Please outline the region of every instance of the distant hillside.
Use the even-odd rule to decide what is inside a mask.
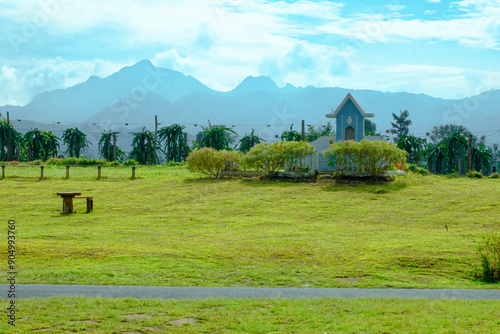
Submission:
[[[409,128],[413,134],[422,135],[436,125],[459,122],[475,132],[500,128],[500,90],[493,90],[470,98],[459,100],[446,100],[421,94],[397,93],[386,93],[369,90],[351,90],[340,88],[295,87],[289,84],[282,88],[278,87],[271,78],[263,76],[246,78],[230,92],[214,91],[194,78],[169,69],[154,67],[147,59],[130,67],[126,67],[106,78],[91,77],[85,82],[68,88],[39,94],[27,106],[0,106],[0,112],[10,111],[11,119],[23,119],[44,122],[48,121],[96,123],[98,129],[110,129],[124,127],[126,123],[136,127],[148,124],[152,126],[156,114],[163,126],[177,122],[188,125],[187,130],[193,135],[201,129],[193,124],[206,125],[209,119],[213,124],[236,125],[235,130],[242,135],[253,128],[268,140],[287,129],[293,123],[298,131],[302,118],[309,124],[325,124],[328,120],[324,115],[339,104],[350,91],[366,112],[376,114],[372,120],[377,124],[378,130],[383,132],[390,128],[391,114],[407,109],[414,124]]]

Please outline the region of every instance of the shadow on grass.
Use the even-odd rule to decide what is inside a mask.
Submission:
[[[211,177],[207,176],[208,177],[202,177],[190,178],[184,179],[183,183],[192,184],[212,184],[230,182],[236,182],[241,185],[258,188],[267,187],[271,186],[283,188],[296,186],[299,184],[309,183],[306,181],[301,181],[285,179],[268,179],[257,177],[224,177],[219,179],[215,179]]]
[[[399,191],[408,187],[407,183],[397,179],[395,181],[391,181],[382,179],[358,178],[352,178],[350,179],[333,179],[329,181],[322,180],[323,185],[322,190],[332,192],[337,192],[341,191],[359,193],[386,194]]]

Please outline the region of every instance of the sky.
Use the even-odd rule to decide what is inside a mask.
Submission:
[[[194,77],[213,89],[227,91],[238,85],[246,76],[268,75],[281,87],[288,83],[298,86],[337,87],[397,92],[421,93],[448,99],[468,97],[491,89],[500,89],[500,0],[470,0],[456,1],[424,0],[390,1],[368,0],[319,1],[211,0],[105,0],[70,1],[66,0],[0,0],[0,96],[0,104],[25,105],[38,93],[71,86],[87,80],[92,75],[104,77],[144,59],[149,59],[154,65],[173,69]]]

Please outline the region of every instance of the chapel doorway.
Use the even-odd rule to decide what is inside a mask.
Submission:
[[[344,137],[345,136],[344,140],[355,140],[355,132],[353,127],[351,126],[350,126],[345,129]]]

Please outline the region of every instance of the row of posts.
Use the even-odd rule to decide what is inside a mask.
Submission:
[[[132,174],[131,178],[133,181],[136,177],[135,173],[136,171],[136,166],[131,166],[132,170]],[[101,179],[102,174],[101,171],[102,170],[102,166],[97,166],[98,170],[98,172],[97,179]],[[66,166],[66,179],[69,179],[70,177],[70,166]],[[6,166],[4,165],[1,166],[2,172],[1,171],[2,177],[2,179],[5,178],[5,170]],[[40,166],[41,170],[40,178],[43,179],[44,177],[44,167],[46,166]]]

